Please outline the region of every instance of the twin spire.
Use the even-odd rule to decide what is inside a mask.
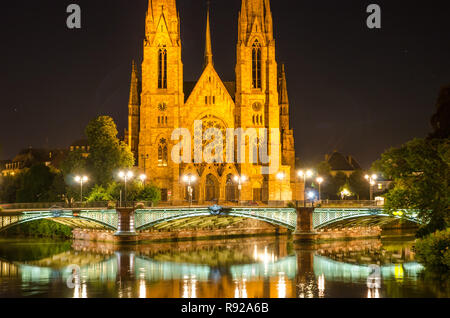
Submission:
[[[214,65],[213,61],[212,44],[211,38],[210,23],[210,0],[207,0],[207,16],[206,35],[205,54],[205,62],[204,67],[208,66],[209,64]]]

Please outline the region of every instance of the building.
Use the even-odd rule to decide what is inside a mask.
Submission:
[[[14,176],[19,174],[26,169],[31,167],[37,164],[41,164],[58,169],[61,162],[66,154],[66,150],[54,149],[50,150],[46,149],[36,149],[28,148],[30,149],[25,149],[19,152],[19,154],[15,156],[13,160],[5,162],[3,167],[0,165],[1,171],[2,176]]]
[[[373,191],[374,195],[379,195],[384,193],[389,190],[389,188],[393,181],[391,180],[385,179],[382,177],[378,176],[378,177],[373,187]]]
[[[357,170],[361,170],[362,169],[359,163],[351,156],[345,156],[336,150],[331,154],[325,155],[325,160],[330,166],[331,170],[330,172],[333,177],[339,172],[344,173],[348,177]]]
[[[76,141],[69,146],[69,151],[72,152],[79,151],[81,152],[83,157],[87,158],[89,156],[90,148],[90,147],[87,140],[86,139],[82,139]]]
[[[35,164],[42,163],[47,164],[45,165],[50,165],[51,159],[51,152],[41,149],[36,149],[28,148],[30,149],[25,149],[19,152],[19,153],[11,162],[7,163],[2,171],[2,176],[13,176],[18,174],[24,170],[25,168],[29,168]]]
[[[289,104],[285,66],[277,63],[270,0],[243,0],[239,16],[236,71],[235,81],[229,82],[223,81],[215,70],[211,37],[209,9],[206,15],[206,40],[203,72],[197,82],[185,82],[183,77],[182,42],[180,35],[180,20],[175,0],[149,0],[146,22],[143,63],[140,68],[143,79],[139,80],[139,67],[133,61],[129,105],[129,120],[125,139],[135,155],[140,170],[145,172],[150,180],[162,189],[163,200],[181,203],[188,198],[187,186],[183,181],[183,176],[191,175],[196,177],[193,193],[193,200],[200,203],[236,201],[236,200],[265,202],[281,200],[303,199],[303,186],[295,176],[295,153],[293,132],[290,128],[289,117]],[[255,163],[197,163],[191,162],[178,164],[169,159],[172,149],[179,141],[171,141],[172,132],[178,128],[186,128],[194,136],[194,121],[202,120],[203,133],[209,128],[217,128],[224,132],[228,129],[239,129],[259,128],[276,129],[281,135],[274,141],[276,146],[270,148],[271,155],[278,153],[280,164],[278,172],[283,172],[284,178],[277,178],[276,174],[262,174],[261,169],[264,165],[259,161]],[[240,192],[234,178],[239,175],[248,177]]]

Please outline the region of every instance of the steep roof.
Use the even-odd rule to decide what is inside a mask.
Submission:
[[[350,171],[360,169],[360,167],[358,163],[353,159],[351,157],[347,158],[342,154],[336,151],[335,150],[327,159],[327,161],[331,167],[332,170],[337,171]],[[350,159],[352,160],[347,160]]]
[[[235,101],[236,89],[236,82],[223,82],[223,83],[231,97],[232,97],[233,101]]]

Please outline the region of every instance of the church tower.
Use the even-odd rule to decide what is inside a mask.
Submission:
[[[241,10],[239,14],[238,27],[237,59],[236,70],[236,115],[238,124],[244,129],[253,128],[262,128],[273,129],[281,129],[281,116],[278,89],[279,84],[275,42],[273,34],[273,20],[269,0],[242,0]],[[262,200],[290,200],[292,194],[290,182],[291,178],[291,167],[281,165],[280,170],[284,175],[283,181],[277,180],[275,175],[263,176],[263,187]],[[277,149],[269,149],[270,154],[278,154],[282,162],[281,140],[276,140]],[[252,169],[247,166],[244,170]]]
[[[173,188],[174,182],[178,182],[178,167],[170,160],[171,138],[172,131],[179,126],[180,106],[184,103],[183,82],[183,66],[181,56],[180,20],[176,5],[176,0],[150,0],[146,20],[146,25],[144,45],[144,59],[142,65],[142,87],[140,117],[139,155],[139,168],[152,178],[153,182],[162,189],[162,195],[165,200],[169,189]]]

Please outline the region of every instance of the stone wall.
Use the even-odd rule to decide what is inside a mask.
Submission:
[[[342,239],[345,240],[363,238],[376,237],[380,237],[382,229],[376,225],[372,227],[357,227],[338,229],[326,229],[317,231],[319,240],[338,240]]]
[[[216,229],[201,229],[169,230],[160,231],[154,230],[139,232],[138,241],[145,241],[178,240],[185,239],[195,239],[211,237],[250,236],[251,235],[279,235],[288,234],[288,229],[279,227],[260,221],[251,219],[247,219],[237,224],[226,228]],[[101,230],[73,229],[73,235],[75,240],[113,242],[117,241],[113,231]]]

